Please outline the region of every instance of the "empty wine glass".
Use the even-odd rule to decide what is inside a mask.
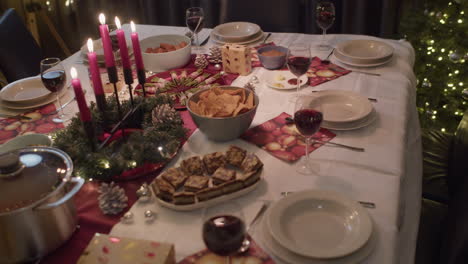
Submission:
[[[40,61],[41,80],[44,85],[50,92],[54,93],[59,104],[58,116],[51,121],[58,123],[62,123],[68,120],[69,118],[65,116],[59,95],[61,90],[64,88],[66,81],[66,74],[63,66],[59,58],[47,58]]]
[[[317,46],[321,50],[327,50],[331,49],[331,46],[327,44],[325,40],[326,32],[333,24],[335,19],[335,8],[333,3],[328,1],[321,1],[317,4],[316,9],[316,20],[317,24],[322,30],[322,36],[321,43]]]
[[[319,98],[312,96],[302,96],[297,98],[295,106],[294,118],[294,122],[296,127],[300,134],[304,136],[305,140],[305,158],[300,162],[298,164],[296,168],[297,172],[308,175],[313,174],[315,171],[313,167],[310,163],[309,156],[309,148],[311,144],[312,137],[315,133],[319,131],[321,124],[323,120],[322,108],[320,103]]]
[[[287,60],[286,64],[291,73],[296,76],[296,80],[297,90],[295,97],[292,98],[293,102],[295,102],[297,96],[299,96],[299,90],[302,84],[305,84],[300,82],[300,77],[306,73],[311,63],[311,57],[310,48],[309,44],[301,43],[297,44],[293,44],[288,47],[288,51]]]
[[[195,37],[195,45],[198,49],[200,45],[198,37],[198,33],[200,32],[204,25],[204,12],[202,8],[200,7],[191,7],[186,10],[186,24],[189,29]]]
[[[245,237],[245,232],[244,215],[242,209],[238,203],[234,201],[231,201],[205,208],[203,212],[203,220],[204,222],[202,232],[203,239],[205,244],[210,251],[217,255],[226,257],[226,264],[232,264],[232,256],[238,253],[238,251],[241,247]]]

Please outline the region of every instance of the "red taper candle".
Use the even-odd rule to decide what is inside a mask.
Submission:
[[[79,109],[80,113],[80,117],[83,123],[84,122],[90,122],[91,120],[91,114],[86,102],[80,81],[77,77],[77,73],[76,69],[72,66],[70,73],[71,73],[72,81],[72,85],[74,90],[75,96]]]
[[[102,82],[98,65],[97,58],[96,54],[93,49],[93,42],[91,38],[89,38],[87,42],[88,50],[89,51],[87,55],[88,57],[89,69],[91,74],[91,78],[93,85],[94,92],[98,109],[102,112],[106,111],[105,110],[105,99],[104,90],[102,84]]]
[[[122,63],[123,68],[126,69],[131,69],[129,55],[124,31],[121,29],[121,25],[120,21],[118,17],[115,17],[115,23],[117,27],[116,33],[118,41]]]
[[[130,22],[132,34],[131,32],[131,38],[133,50],[135,61],[136,66],[137,70],[144,70],[144,65],[142,57],[141,50],[140,46],[138,33],[136,32],[136,28],[134,22],[132,21]]]
[[[105,24],[105,18],[104,14],[101,13],[99,16],[99,20],[101,24],[99,27],[101,39],[102,39],[102,43],[104,51],[105,59],[105,63],[107,68],[113,67],[115,66],[114,53],[113,55],[112,45],[107,24]]]

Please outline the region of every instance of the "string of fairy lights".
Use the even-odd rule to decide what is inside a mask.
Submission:
[[[423,15],[419,20],[411,19],[404,23],[417,21],[420,25],[407,25],[405,36],[415,47],[417,59],[415,66],[415,70],[418,80],[418,109],[423,127],[437,128],[444,132],[453,131],[467,108],[468,92],[467,84],[468,72],[466,62],[468,58],[468,41],[466,35],[468,31],[465,14],[467,5],[456,2],[447,2],[444,9],[441,4],[426,8]]]

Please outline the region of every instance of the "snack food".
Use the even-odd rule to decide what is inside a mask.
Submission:
[[[159,47],[155,47],[153,48],[149,47],[144,51],[147,53],[163,53],[171,51],[177,50],[186,46],[187,46],[187,42],[183,41],[179,43],[174,45],[173,44],[165,43],[160,43],[160,45]]]
[[[199,115],[209,117],[234,117],[250,110],[255,107],[254,97],[252,92],[249,92],[246,96],[246,90],[241,88],[237,89],[223,89],[219,87],[213,87],[202,92],[196,102],[192,100],[189,101],[189,106],[192,112]]]
[[[176,189],[182,186],[187,178],[187,176],[179,169],[173,168],[171,168],[167,170],[161,175],[163,179],[164,179],[169,183]]]
[[[181,165],[181,169],[188,175],[204,175],[204,170],[203,166],[202,161],[199,156],[195,156],[188,159],[183,160]]]
[[[226,153],[227,164],[228,163],[229,164],[237,167],[240,168],[243,161],[246,155],[247,151],[240,148],[236,146],[233,145],[232,144]]]
[[[203,156],[203,162],[205,166],[206,170],[208,174],[213,174],[218,168],[223,167],[226,165],[226,158],[224,154],[220,152],[216,152],[208,154],[207,154]]]
[[[278,50],[270,49],[272,50],[269,50],[259,53],[263,56],[284,56],[285,54],[285,53]]]
[[[236,177],[236,171],[221,167],[214,172],[214,173],[212,177],[213,183],[214,185],[218,185],[226,182],[234,180]]]
[[[225,195],[235,193],[246,189],[247,192],[253,188],[247,189],[256,183],[260,180],[260,172],[263,164],[256,155],[247,153],[247,151],[237,146],[232,145],[226,152],[215,152],[204,155],[202,160],[199,156],[188,157],[180,162],[180,167],[170,168],[157,177],[151,185],[159,202],[166,202],[162,205],[178,210],[179,208],[193,208],[191,209],[180,209],[181,210],[190,210],[203,207],[203,202]],[[238,192],[241,195],[246,192]],[[204,173],[195,173],[200,171]],[[171,203],[173,207],[169,206]]]
[[[184,187],[185,191],[196,192],[208,187],[209,177],[204,176],[200,176],[194,175],[195,176],[190,176],[186,181],[184,185]]]

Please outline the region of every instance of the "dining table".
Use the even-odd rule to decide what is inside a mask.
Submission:
[[[410,43],[403,39],[385,39],[371,36],[343,34],[326,34],[326,40],[332,47],[346,40],[367,39],[382,41],[395,49],[391,61],[381,66],[360,68],[340,63],[334,56],[330,56],[331,62],[352,72],[315,86],[303,86],[298,93],[302,95],[310,95],[314,92],[332,90],[351,91],[376,100],[371,102],[376,114],[375,120],[367,126],[358,129],[332,132],[336,134],[332,142],[364,148],[364,152],[356,152],[348,149],[326,144],[313,151],[310,156],[318,171],[313,175],[302,175],[296,172],[295,164],[278,159],[263,149],[242,139],[225,142],[215,142],[208,139],[195,125],[186,111],[180,111],[190,135],[175,157],[165,168],[170,168],[188,157],[226,150],[230,145],[235,145],[257,155],[263,163],[262,181],[254,190],[236,199],[245,212],[248,225],[263,203],[271,204],[283,198],[285,193],[307,190],[328,190],[340,193],[357,201],[364,201],[374,203],[376,208],[365,208],[371,217],[375,234],[371,253],[361,263],[414,263],[421,205],[422,164],[420,127],[416,105],[416,78],[413,71],[415,53]],[[102,214],[97,205],[98,181],[88,181],[75,198],[79,220],[79,227],[73,236],[61,247],[42,259],[41,263],[75,263],[95,232],[138,239],[143,239],[174,244],[177,262],[205,248],[202,237],[202,210],[178,211],[162,206],[154,200],[147,202],[138,202],[135,192],[142,183],[151,183],[156,174],[120,183],[129,197],[129,207],[116,217]],[[259,105],[251,126],[257,126],[283,113],[294,114],[294,103],[289,99],[296,96],[296,89],[286,90],[271,89],[266,83],[266,77],[270,71],[262,67],[255,67],[249,75],[237,77],[230,85],[242,87],[256,77],[255,91],[259,98]],[[83,54],[79,51],[62,61],[68,75],[72,66],[77,69],[88,102],[95,100],[88,74],[88,66],[83,61]],[[321,41],[322,35],[272,32],[267,41],[286,47],[293,43],[309,43],[313,46]],[[136,25],[140,40],[154,35],[167,34],[186,34],[187,28],[182,27],[151,25]],[[287,263],[264,246],[261,219],[249,232],[255,241],[278,263]],[[324,59],[330,52],[311,48],[312,55]],[[121,221],[122,214],[127,211],[133,214],[132,222]],[[156,214],[154,221],[147,221],[144,214],[148,209]],[[200,42],[209,36],[211,29],[205,28],[200,33]],[[214,43],[211,38],[201,49],[207,52]],[[79,111],[75,102],[67,105],[67,111]],[[130,36],[130,27],[126,23],[122,28]]]

